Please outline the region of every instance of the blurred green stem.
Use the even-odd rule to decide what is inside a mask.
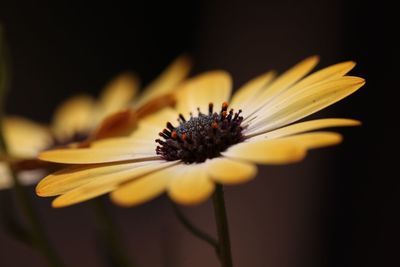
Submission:
[[[215,250],[217,255],[219,255],[219,245],[217,241],[206,233],[201,230],[189,221],[177,206],[173,202],[172,205],[175,213],[177,217],[184,227],[194,235],[200,239],[210,244]]]
[[[232,259],[230,241],[229,233],[228,222],[225,205],[224,194],[222,185],[217,184],[216,189],[213,196],[213,203],[215,215],[218,237],[219,247],[219,251],[221,267],[233,267]]]
[[[29,237],[35,246],[43,255],[47,260],[50,267],[60,267],[64,266],[61,260],[60,260],[50,244],[48,240],[44,229],[41,223],[38,215],[33,205],[29,194],[19,181],[15,171],[10,165],[10,170],[14,185],[14,189],[22,211],[25,216],[30,228],[29,229]],[[8,56],[5,45],[3,30],[0,23],[0,152],[6,154],[7,154],[7,145],[4,138],[3,133],[4,102],[7,90],[10,82],[9,77],[9,67]],[[27,133],[27,138],[29,138],[29,133]]]
[[[20,183],[14,171],[12,171],[13,180],[14,184],[14,188],[21,208],[30,226],[30,235],[35,246],[43,255],[47,260],[49,266],[56,267],[60,267],[64,266],[64,265],[56,253],[48,240],[44,229],[41,223],[38,215],[26,190]]]
[[[109,254],[110,265],[116,267],[129,267],[134,265],[130,261],[128,256],[126,253],[116,227],[115,223],[112,219],[110,212],[102,199],[97,198],[92,201],[96,214],[97,219],[102,240],[106,246],[107,251]]]

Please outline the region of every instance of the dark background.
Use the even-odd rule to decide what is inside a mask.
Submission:
[[[248,79],[269,69],[284,70],[305,57],[315,54],[321,55],[322,67],[344,60],[354,60],[359,64],[352,73],[367,78],[367,85],[350,97],[317,115],[350,117],[363,120],[363,127],[339,130],[345,135],[345,142],[340,146],[311,152],[303,163],[282,167],[261,167],[257,180],[242,186],[230,187],[226,190],[235,266],[273,267],[324,266],[398,266],[399,234],[399,187],[395,182],[398,177],[398,71],[394,64],[399,58],[398,43],[393,39],[398,33],[398,22],[394,7],[383,1],[376,2],[335,0],[277,1],[147,1],[123,3],[114,2],[90,4],[81,2],[0,0],[0,18],[6,29],[13,67],[12,88],[7,101],[7,113],[21,115],[44,122],[49,120],[55,107],[68,96],[82,90],[96,94],[109,79],[123,70],[136,70],[145,85],[181,52],[189,52],[196,62],[194,73],[209,69],[222,68],[232,73],[236,88]],[[194,266],[219,266],[212,249],[186,232],[173,216],[166,198],[162,197],[137,208],[127,209],[109,206],[114,214],[127,247],[138,266]],[[40,199],[34,196],[34,187],[29,187],[55,246],[69,266],[107,266],[96,243],[95,218],[90,202],[59,210],[50,209],[50,199]],[[39,254],[0,231],[0,266],[46,266]],[[184,209],[195,222],[214,234],[214,225],[210,202],[196,207]]]

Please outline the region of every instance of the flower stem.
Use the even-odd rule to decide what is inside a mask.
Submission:
[[[230,243],[229,231],[228,226],[228,222],[225,205],[224,194],[222,185],[217,184],[216,189],[213,196],[213,203],[215,215],[218,236],[219,246],[219,256],[221,267],[233,267],[232,259]]]
[[[20,183],[14,171],[11,171],[14,184],[14,188],[21,208],[26,218],[29,223],[30,229],[30,235],[32,239],[33,243],[40,251],[47,260],[49,266],[56,267],[60,267],[64,266],[64,265],[55,252],[50,244],[48,240],[44,229],[41,223],[37,213],[33,206],[30,198],[25,189]]]
[[[194,235],[200,239],[206,242],[212,246],[215,250],[217,254],[218,256],[219,254],[219,245],[217,241],[212,237],[197,227],[186,218],[186,217],[179,208],[178,206],[173,203],[172,204],[173,208],[176,215],[179,220],[186,229]]]
[[[104,202],[100,199],[93,199],[92,202],[96,213],[96,217],[99,225],[99,229],[102,240],[104,243],[108,254],[108,258],[110,266],[121,267],[129,267],[134,265],[129,261],[129,257],[125,251],[124,247],[121,240],[114,221],[112,219],[110,212]]]

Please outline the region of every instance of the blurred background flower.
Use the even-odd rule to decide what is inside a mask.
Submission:
[[[36,183],[45,172],[31,171],[44,168],[45,164],[35,161],[38,154],[45,150],[58,147],[78,145],[94,139],[99,139],[108,136],[129,134],[136,124],[137,117],[142,117],[164,106],[169,105],[172,101],[163,101],[163,97],[169,98],[174,92],[175,87],[185,79],[191,68],[189,59],[185,56],[181,56],[174,61],[162,74],[139,94],[139,81],[135,74],[126,72],[119,75],[107,84],[100,93],[100,97],[96,100],[90,95],[82,93],[67,99],[57,107],[52,118],[52,123],[48,126],[37,123],[29,119],[13,115],[5,116],[3,124],[4,136],[9,156],[0,155],[5,162],[16,163],[21,170],[19,174],[22,183],[27,185]],[[0,189],[10,187],[12,182],[4,163],[0,163],[0,170],[3,174],[0,178]],[[153,100],[157,101],[162,103],[154,103]]]
[[[235,86],[268,69],[276,69],[281,72],[292,63],[313,54],[320,54],[326,65],[345,60],[355,60],[359,65],[353,74],[368,78],[368,84],[362,92],[328,110],[329,116],[350,117],[364,121],[360,129],[342,130],[346,138],[343,145],[310,155],[304,163],[290,166],[262,168],[257,180],[240,187],[226,189],[227,205],[236,208],[230,215],[233,248],[236,266],[381,266],[398,264],[397,247],[389,245],[399,239],[397,214],[400,192],[393,179],[397,169],[397,158],[388,156],[400,146],[391,140],[399,134],[397,122],[397,98],[393,97],[396,90],[398,44],[393,37],[397,30],[398,20],[393,3],[386,1],[377,2],[324,0],[286,1],[184,1],[153,3],[140,2],[87,5],[68,2],[6,0],[0,2],[0,20],[6,26],[12,61],[12,88],[7,103],[7,113],[28,117],[47,124],[58,103],[82,89],[94,95],[112,77],[125,70],[134,70],[141,74],[146,85],[178,54],[189,51],[196,61],[196,72],[218,68],[227,69],[235,78]],[[129,248],[140,266],[215,266],[214,253],[207,245],[192,236],[178,223],[163,197],[135,209],[117,209],[118,222],[127,238]],[[107,266],[98,259],[89,205],[83,204],[57,211],[51,209],[49,199],[38,199],[39,207],[51,236],[69,266]],[[44,266],[41,256],[0,232],[0,240],[1,262],[3,266]],[[214,231],[210,202],[184,211],[210,233]]]

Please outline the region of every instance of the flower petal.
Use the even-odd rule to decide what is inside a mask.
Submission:
[[[38,152],[50,146],[53,141],[49,129],[44,126],[24,118],[19,117],[15,116],[8,116],[4,118],[3,127],[5,141],[10,155],[17,157],[24,158],[33,158],[37,156]]]
[[[213,193],[215,185],[210,179],[207,173],[206,164],[202,163],[198,164],[192,164],[188,165],[180,164],[174,167],[174,173],[172,173],[173,177],[168,187],[168,193],[171,198],[176,202],[180,204],[187,205],[193,205],[198,204],[204,201]]]
[[[259,96],[260,92],[275,78],[276,74],[274,71],[270,71],[253,79],[246,83],[240,88],[237,91],[233,96],[230,104],[233,108],[238,109],[246,107]]]
[[[334,132],[312,132],[310,133],[306,133],[302,134],[294,135],[287,137],[276,139],[275,140],[286,142],[292,142],[297,144],[300,145],[308,150],[308,149],[312,149],[330,146],[335,145],[341,142],[343,137],[339,134]]]
[[[147,149],[148,146],[146,144],[144,151],[135,152],[141,149],[137,147],[111,148],[93,148],[71,149],[62,149],[45,151],[39,154],[38,159],[45,161],[70,164],[84,164],[105,163],[123,161],[146,160],[160,158],[155,154],[155,150],[149,152]]]
[[[145,103],[157,97],[167,94],[174,93],[174,91],[178,86],[188,75],[191,69],[191,60],[186,56],[180,56],[173,62],[167,68],[161,75],[144,89],[142,95],[135,104],[136,107],[142,106]]]
[[[131,103],[138,90],[139,86],[139,81],[136,75],[132,73],[127,72],[119,75],[108,84],[103,90],[100,96],[100,108],[99,112],[102,114],[100,117],[105,118],[104,117],[120,110],[128,107]]]
[[[240,143],[231,147],[227,151],[220,153],[224,156],[235,159],[248,161],[261,164],[286,164],[295,162],[299,161],[305,157],[306,153],[306,149],[302,146],[293,142],[277,139],[275,140],[263,140],[251,141]]]
[[[159,161],[155,162],[148,162],[147,164],[139,163],[134,167],[129,168],[119,171],[115,171],[107,173],[103,175],[98,175],[95,179],[88,183],[78,187],[56,198],[52,203],[53,207],[63,207],[75,204],[110,192],[118,188],[119,185],[123,183],[137,178],[146,175],[150,173],[172,165],[177,163],[173,162]]]
[[[323,84],[318,84],[299,95],[294,96],[283,100],[270,106],[266,109],[259,111],[258,115],[259,117],[252,121],[248,129],[249,134],[256,132],[268,131],[291,123],[301,119],[318,111],[348,96],[356,91],[365,84],[364,79],[357,77],[346,76]]]
[[[256,103],[258,104],[263,103],[267,101],[272,97],[278,93],[283,91],[289,87],[294,84],[306,75],[316,66],[319,61],[319,56],[313,56],[308,58],[307,58],[294,66],[281,75],[272,82],[264,91],[258,98]]]
[[[159,128],[166,127],[166,124],[168,121],[173,122],[177,121],[178,117],[178,113],[173,109],[170,108],[166,108],[146,117],[141,120],[140,124],[152,125],[160,130],[163,130]]]
[[[78,95],[67,100],[61,104],[55,112],[53,118],[53,123],[52,128],[56,137],[60,140],[64,140],[68,139],[76,133],[84,133],[88,131],[95,126],[97,119],[93,119],[95,108],[95,104],[93,98],[87,95]]]
[[[294,96],[301,96],[305,92],[311,87],[314,87],[319,84],[323,84],[329,81],[335,80],[342,77],[351,70],[355,66],[355,62],[350,61],[344,62],[333,65],[320,70],[306,77],[286,90],[284,90],[274,96],[269,98],[268,101],[265,101],[263,107],[259,109],[258,114],[265,112],[266,109],[267,111],[269,107],[287,99]]]
[[[210,71],[193,78],[185,83],[179,94],[177,94],[177,105],[176,110],[186,116],[188,116],[190,112],[197,115],[197,109],[200,108],[201,112],[208,114],[208,109],[209,103],[213,103],[218,111],[223,102],[229,101],[231,92],[232,83],[230,75],[224,71]]]
[[[3,189],[10,188],[13,186],[12,175],[10,170],[8,164],[1,162],[0,163],[0,190]]]
[[[175,175],[176,171],[173,166],[150,174],[122,185],[116,190],[111,193],[111,197],[112,201],[119,205],[124,206],[135,206],[141,204],[150,200],[156,197],[165,192],[168,185]]]
[[[249,135],[245,133],[245,137],[251,137],[251,139],[271,139],[283,137],[310,131],[324,128],[333,127],[358,126],[362,123],[356,120],[349,119],[333,118],[329,118],[327,119],[319,119],[313,120],[297,123],[275,130],[267,132],[256,132]]]
[[[290,89],[291,91],[293,87],[295,89],[292,91],[296,91],[295,87],[296,88],[300,88],[305,87],[312,85],[314,85],[321,82],[325,82],[330,80],[334,80],[343,76],[346,74],[355,67],[356,63],[352,61],[345,61],[347,62],[343,62],[329,66],[318,71],[308,76],[297,83]]]
[[[256,176],[257,172],[257,167],[253,164],[241,161],[229,159],[230,158],[219,157],[221,158],[215,158],[210,160],[206,162],[207,166],[207,170],[212,179],[218,183],[231,185],[232,184],[237,184],[246,182],[252,179]]]
[[[58,195],[66,193],[78,187],[93,181],[99,176],[102,176],[113,173],[123,171],[137,167],[146,165],[150,163],[150,161],[146,161],[144,162],[125,163],[123,164],[98,164],[94,165],[74,166],[66,168],[51,174],[42,179],[37,185],[36,190],[37,195],[46,197]]]

